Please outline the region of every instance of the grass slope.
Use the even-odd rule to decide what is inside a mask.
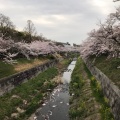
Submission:
[[[99,69],[106,75],[109,77],[107,78],[110,78],[120,89],[120,69],[116,68],[119,66],[120,66],[120,58],[115,58],[107,59],[107,56],[99,56],[101,57],[97,57],[95,61],[95,66]]]
[[[12,65],[10,64],[8,64],[2,61],[0,61],[0,78],[6,77],[18,72],[20,72],[24,70],[26,70],[40,64],[46,63],[45,62],[49,60],[46,58],[40,58],[28,60],[25,58],[19,58],[18,60],[17,58],[17,63]]]

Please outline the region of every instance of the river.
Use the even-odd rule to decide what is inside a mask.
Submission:
[[[69,113],[68,115],[69,107],[69,84],[71,79],[71,75],[76,63],[76,61],[72,61],[70,65],[69,65],[67,69],[63,74],[61,78],[63,83],[63,84],[58,85],[52,92],[49,97],[49,98],[45,100],[45,101],[42,105],[42,107],[37,110],[35,114],[34,120],[69,120]]]

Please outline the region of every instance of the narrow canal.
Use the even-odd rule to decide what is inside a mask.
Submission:
[[[50,97],[46,100],[45,101],[42,105],[42,107],[38,109],[36,113],[35,112],[36,117],[34,117],[34,120],[69,120],[68,110],[69,110],[69,84],[71,79],[71,75],[76,63],[76,61],[72,61],[70,65],[69,65],[67,69],[63,74],[62,79],[61,77],[62,81],[63,84],[58,85],[53,91],[50,95]]]

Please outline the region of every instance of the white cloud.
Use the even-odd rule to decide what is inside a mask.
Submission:
[[[66,16],[62,15],[43,15],[39,16],[35,16],[37,17],[32,19],[36,24],[43,25],[48,25],[52,26],[56,24],[58,24],[58,22],[65,22],[63,21],[67,20]]]
[[[111,12],[115,10],[114,4],[115,5],[112,0],[111,1],[109,0],[91,0],[91,4],[96,7],[97,7],[97,8],[102,14],[107,15]]]
[[[46,25],[50,25],[50,26],[54,24],[54,22],[50,21],[49,20],[49,19],[44,18],[40,17],[42,18],[38,18],[34,20],[33,18],[34,23],[38,24],[41,25],[39,24]]]
[[[0,10],[5,10],[6,8],[6,6],[2,4],[0,4]]]

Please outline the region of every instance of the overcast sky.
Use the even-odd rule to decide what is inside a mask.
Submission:
[[[115,3],[111,0],[0,0],[0,12],[5,15],[10,17],[10,18],[15,25],[16,25],[16,29],[21,30],[26,26],[26,21],[28,20],[32,20],[37,30],[38,36],[41,32],[46,38],[61,42],[65,42],[81,44],[80,43],[87,38],[87,33],[91,31],[93,29],[97,27],[98,20],[100,20],[104,21],[108,14],[112,12],[115,12],[115,7],[117,7],[120,5],[120,1]]]

